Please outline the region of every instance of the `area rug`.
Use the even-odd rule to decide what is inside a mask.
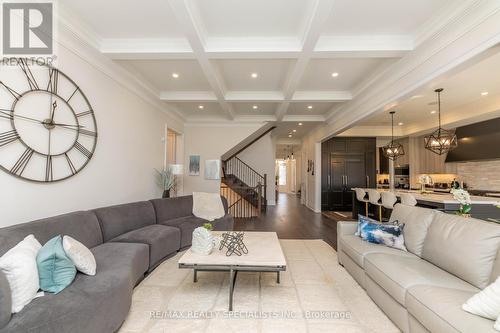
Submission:
[[[177,262],[182,253],[164,262],[135,288],[131,310],[127,319],[120,329],[120,333],[142,332],[146,333],[181,332],[192,333],[265,332],[275,333],[314,332],[377,332],[390,333],[399,331],[338,262],[335,250],[322,240],[280,240],[287,262],[287,271],[282,273],[280,285],[276,281],[276,273],[254,273],[242,272],[238,274],[234,295],[234,312],[228,312],[228,288],[229,274],[224,272],[198,272],[198,283],[193,283],[193,274],[191,270],[177,268]]]

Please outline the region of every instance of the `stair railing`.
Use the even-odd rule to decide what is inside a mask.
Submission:
[[[230,187],[225,184],[221,184],[221,194],[228,202],[228,210],[229,214],[236,218],[245,218],[260,217],[262,210],[262,190],[263,186],[259,183],[256,187],[240,186],[232,186]],[[257,206],[254,206],[252,203],[255,191],[258,195]]]
[[[255,188],[258,186],[264,188],[261,188],[261,194],[259,197],[263,198],[263,207],[266,208],[267,198],[267,174],[262,175],[260,174],[247,164],[237,157],[235,156],[228,160],[223,162],[223,172],[225,177],[229,177],[233,176],[238,179],[238,181],[242,183],[241,186],[245,186]]]

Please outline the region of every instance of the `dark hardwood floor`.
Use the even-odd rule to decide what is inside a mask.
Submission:
[[[266,213],[259,218],[243,219],[235,219],[235,230],[242,231],[275,231],[280,239],[322,239],[336,249],[337,245],[336,220],[328,218],[319,213],[315,213],[305,206],[300,204],[300,200],[296,195],[280,193],[279,196],[277,206],[269,206]]]

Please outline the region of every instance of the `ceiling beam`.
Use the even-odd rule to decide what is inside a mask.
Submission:
[[[367,58],[398,58],[403,56],[414,49],[414,38],[410,35],[358,35],[353,38],[353,36],[321,36],[318,41],[314,50],[313,57],[344,58]]]
[[[210,91],[161,91],[160,94],[160,99],[164,101],[168,101],[173,102],[173,101],[186,102],[207,102],[218,101],[214,93]]]
[[[279,121],[281,121],[288,110],[289,104],[288,100],[290,100],[294,94],[306,69],[315,47],[324,29],[323,29],[332,9],[334,1],[328,0],[316,0],[310,16],[307,23],[303,36],[303,41],[301,51],[297,60],[288,74],[284,87],[284,93],[285,101],[280,106],[277,111],[276,116]]]
[[[348,101],[352,99],[352,95],[350,91],[296,91],[292,96],[291,100],[296,101],[306,102],[311,101],[311,102],[318,101],[341,102]]]
[[[215,66],[211,62],[207,56],[205,50],[205,34],[201,19],[197,10],[189,0],[169,0],[169,4],[178,22],[182,28],[199,64],[220,105],[226,116],[230,119],[234,119],[234,112],[231,105],[225,101],[225,86],[222,77]]]
[[[187,39],[183,38],[153,39],[145,38],[139,39],[103,39],[100,44],[99,51],[109,57],[116,60],[128,60],[151,59],[194,59],[195,55]]]
[[[467,7],[456,14],[450,22],[417,48],[392,66],[390,71],[386,71],[378,77],[376,84],[372,85],[357,95],[355,99],[345,104],[340,108],[327,115],[328,126],[328,132],[325,137],[344,131],[357,122],[380,110],[399,99],[404,98],[419,88],[494,46],[500,42],[500,2],[491,0],[471,2]]]

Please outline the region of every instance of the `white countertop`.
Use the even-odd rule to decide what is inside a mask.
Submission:
[[[410,193],[414,196],[417,201],[424,201],[437,203],[448,204],[458,204],[458,201],[454,199],[452,194],[444,193],[438,193],[428,192],[424,193],[424,194],[417,190],[395,190],[394,192],[398,197],[402,193]],[[500,205],[500,199],[498,198],[477,196],[471,196],[471,204],[483,204]],[[388,189],[376,189],[380,192],[389,191]]]

